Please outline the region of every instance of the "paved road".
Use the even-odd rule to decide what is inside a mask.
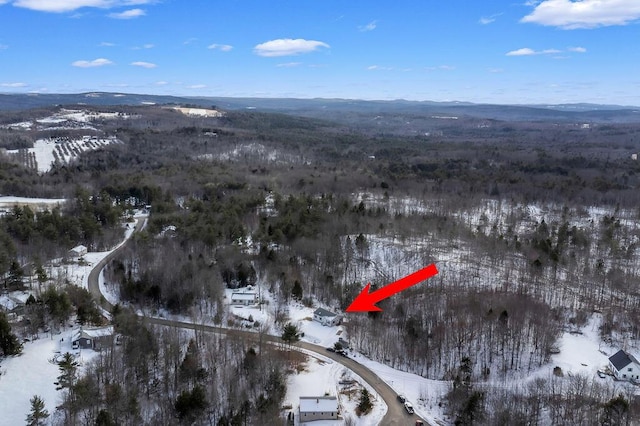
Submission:
[[[302,341],[295,344],[294,346],[325,356],[350,369],[368,383],[380,396],[389,407],[380,425],[391,426],[414,426],[416,421],[421,419],[415,415],[409,415],[402,404],[397,400],[397,393],[376,375],[373,371],[353,360],[328,351],[324,347],[307,342]],[[153,317],[145,317],[146,321],[153,324],[218,333],[227,334],[233,334],[250,339],[260,339],[260,335],[254,332],[242,330],[229,329],[208,325],[199,324]],[[88,280],[89,291],[105,310],[111,311],[112,306],[100,292],[98,279],[101,271],[118,253],[129,242],[129,240],[94,266],[89,275]],[[262,342],[282,343],[280,336],[262,335]],[[135,232],[141,231],[144,220],[139,220],[136,226]]]

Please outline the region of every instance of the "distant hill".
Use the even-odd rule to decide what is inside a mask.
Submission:
[[[406,114],[477,118],[516,121],[594,122],[609,123],[640,122],[640,107],[588,104],[534,105],[505,105],[477,104],[462,102],[442,102],[397,100],[387,101],[374,101],[339,99],[244,98],[210,97],[188,97],[99,92],[74,94],[0,94],[0,110],[19,110],[57,105],[91,105],[96,106],[123,105],[168,104],[191,105],[205,107],[215,107],[228,110],[256,110],[266,112],[280,112],[311,117],[339,119],[344,112],[366,115],[382,113],[389,114]]]

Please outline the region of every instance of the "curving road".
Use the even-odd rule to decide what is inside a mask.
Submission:
[[[380,396],[389,407],[380,424],[387,426],[413,426],[417,420],[422,420],[417,416],[408,414],[401,403],[397,399],[398,394],[371,370],[353,360],[328,351],[324,347],[307,342],[301,341],[292,346],[317,353],[347,367],[369,384]],[[265,342],[276,343],[282,343],[280,336],[265,335],[261,336],[257,333],[243,330],[227,329],[214,326],[153,317],[145,317],[146,321],[153,324],[210,332],[237,335],[250,339],[261,339]],[[89,275],[88,280],[89,291],[104,309],[110,312],[113,305],[101,294],[99,286],[99,275],[103,268],[118,254],[120,250],[128,244],[130,240],[127,241],[108,255],[94,266]],[[140,219],[136,225],[135,233],[142,229],[144,221]],[[423,420],[425,425],[429,423]]]

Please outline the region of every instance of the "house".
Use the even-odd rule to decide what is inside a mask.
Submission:
[[[72,257],[80,257],[86,255],[88,250],[84,245],[78,245],[70,250],[69,252]]]
[[[609,358],[609,367],[616,379],[623,380],[640,380],[640,364],[633,355],[628,354],[624,350],[620,350]]]
[[[254,291],[248,290],[241,291],[233,292],[231,296],[231,304],[234,305],[244,305],[244,306],[257,304],[259,299],[258,294]]]
[[[306,422],[318,420],[338,420],[338,404],[336,396],[322,396],[320,397],[300,397],[299,402],[299,422]]]
[[[112,326],[107,327],[90,329],[83,329],[81,328],[74,333],[72,337],[72,349],[92,349],[99,351],[104,348],[111,346],[114,340],[114,330]]]
[[[326,326],[332,326],[340,324],[341,320],[342,320],[342,316],[322,308],[319,308],[314,311],[313,320],[318,322]]]

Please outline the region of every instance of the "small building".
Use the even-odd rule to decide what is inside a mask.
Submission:
[[[615,378],[622,380],[640,380],[640,364],[636,358],[632,355],[627,353],[623,350],[620,350],[609,358],[609,366]]]
[[[88,251],[87,247],[83,245],[78,245],[70,250],[69,252],[72,257],[80,257],[86,255]]]
[[[93,349],[98,351],[111,346],[114,340],[114,330],[112,326],[107,327],[90,329],[83,329],[81,328],[75,332],[72,337],[72,349]]]
[[[325,326],[332,326],[339,325],[342,319],[342,316],[322,308],[319,308],[314,311],[313,320],[318,322]]]
[[[320,397],[300,397],[299,402],[299,422],[308,422],[318,420],[338,420],[338,402],[336,396],[322,396]]]
[[[243,291],[233,292],[231,296],[231,304],[234,305],[245,305],[243,306],[252,305],[258,303],[259,298],[257,293],[254,291],[248,290]]]

